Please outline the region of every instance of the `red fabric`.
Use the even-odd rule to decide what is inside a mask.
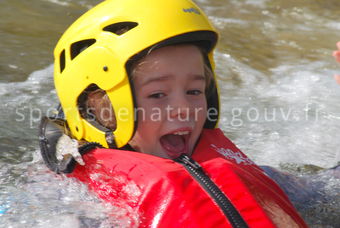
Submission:
[[[138,222],[140,227],[191,227],[195,228],[204,227],[231,227],[230,223],[217,205],[199,184],[189,174],[183,166],[170,160],[136,152],[106,149],[96,149],[91,151],[84,156],[85,166],[77,165],[70,177],[74,177],[85,183],[103,199],[120,208],[128,208],[128,215],[139,214]],[[307,227],[281,189],[256,166],[253,162],[237,149],[235,145],[228,140],[218,128],[213,130],[204,130],[199,143],[193,155],[194,159],[199,162],[205,171],[228,197],[250,227]]]

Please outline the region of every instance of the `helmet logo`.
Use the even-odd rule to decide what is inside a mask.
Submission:
[[[186,13],[194,13],[200,15],[201,14],[198,9],[191,7],[193,8],[186,8],[188,9],[183,8],[183,11]]]

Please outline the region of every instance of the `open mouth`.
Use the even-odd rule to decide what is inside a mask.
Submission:
[[[181,131],[177,131],[164,135],[160,138],[160,143],[169,157],[173,159],[177,158],[179,156],[183,153],[184,153],[188,154],[189,150],[188,145],[189,138],[191,133],[192,132],[188,130],[185,130]]]

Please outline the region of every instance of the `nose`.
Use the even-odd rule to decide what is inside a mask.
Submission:
[[[186,95],[187,94],[180,93],[178,94],[172,98],[171,104],[169,104],[170,112],[170,117],[173,119],[178,119],[184,121],[184,120],[188,120],[189,118],[192,114],[192,105],[190,101],[188,99]]]

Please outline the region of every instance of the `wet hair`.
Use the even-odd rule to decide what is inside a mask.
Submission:
[[[110,100],[106,92],[97,86],[93,84],[86,89],[78,98],[78,106],[81,116],[89,122],[98,128],[107,131],[107,130],[114,131],[116,128],[116,118],[115,113]]]

